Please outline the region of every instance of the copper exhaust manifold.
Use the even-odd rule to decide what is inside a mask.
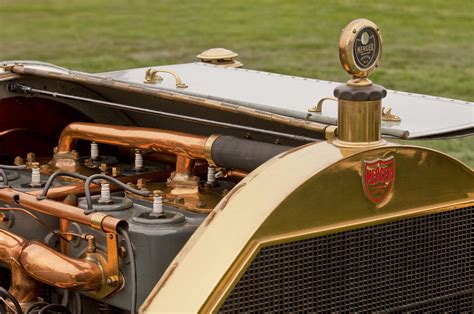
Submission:
[[[6,230],[0,229],[0,261],[9,266],[12,274],[12,283],[10,289],[10,293],[21,303],[26,303],[36,301],[38,296],[39,282],[66,289],[86,291],[92,291],[101,289],[104,276],[101,265],[85,259],[77,259],[66,256],[38,241],[28,241]]]

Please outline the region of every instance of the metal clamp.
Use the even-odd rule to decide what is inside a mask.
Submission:
[[[187,88],[188,86],[187,84],[183,83],[179,75],[175,72],[171,70],[159,69],[153,69],[151,68],[146,71],[144,83],[150,84],[154,84],[158,82],[163,80],[163,77],[157,74],[158,73],[166,73],[170,74],[175,78],[176,82],[176,87],[179,88]]]
[[[383,107],[382,110],[382,121],[386,121],[399,122],[401,121],[401,118],[398,116],[391,113],[392,112],[392,108],[388,107]]]
[[[319,100],[317,104],[309,109],[308,110],[309,112],[313,112],[320,113],[322,112],[322,106],[324,101],[328,100],[337,101],[338,99],[334,97],[324,97]]]

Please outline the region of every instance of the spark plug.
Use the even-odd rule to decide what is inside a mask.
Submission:
[[[90,148],[90,156],[92,160],[98,160],[99,158],[99,148],[97,143],[96,142],[92,142]]]
[[[32,162],[31,167],[32,165],[31,183],[29,184],[33,187],[41,186],[41,180],[39,164],[38,162]]]
[[[101,186],[101,192],[100,197],[98,201],[99,204],[108,204],[112,202],[110,188],[110,184],[108,183],[102,183]]]
[[[160,190],[156,190],[154,191],[153,192],[153,210],[150,216],[156,218],[165,218],[166,216],[164,212],[163,205],[162,193]]]
[[[139,149],[135,150],[135,160],[134,162],[135,166],[135,170],[139,170],[143,169],[143,157]]]
[[[212,185],[216,182],[216,172],[214,167],[208,167],[207,178],[207,184]]]

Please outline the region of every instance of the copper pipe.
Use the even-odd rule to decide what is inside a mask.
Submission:
[[[78,139],[93,141],[106,144],[136,148],[185,156],[194,159],[205,159],[205,145],[208,137],[157,129],[139,127],[108,125],[90,123],[76,122],[68,125],[61,134],[58,145],[58,153],[72,152],[74,141]]]
[[[6,188],[4,189],[0,189],[0,200],[4,201],[11,204],[17,204],[24,208],[36,211],[62,219],[61,218],[87,225],[97,229],[112,233],[117,234],[117,227],[121,226],[126,229],[128,224],[124,221],[111,216],[105,215],[100,213],[96,213],[89,215],[85,215],[82,209],[59,202],[48,199],[38,201],[36,196],[27,193],[14,190],[10,188]]]
[[[194,168],[195,162],[194,160],[180,155],[178,155],[176,159],[176,173],[178,173],[187,177],[191,176]]]
[[[248,174],[248,173],[242,170],[234,169],[227,172],[227,176],[234,178],[239,179],[239,180],[245,178]]]
[[[40,242],[36,241],[30,241],[23,249],[20,258],[20,263],[29,275],[39,281],[59,288],[85,291],[98,290],[101,288],[103,275],[99,265],[86,259],[75,259],[64,255],[60,253]]]
[[[8,266],[11,271],[11,285],[9,291],[20,303],[25,303],[35,301],[38,299],[39,283],[28,275],[21,265],[20,262],[20,257],[23,248],[27,242],[22,238],[0,228],[0,261]]]
[[[69,243],[68,241],[72,240],[72,236],[70,235],[65,235],[68,231],[70,223],[70,221],[66,219],[60,218],[59,221],[59,227],[60,233],[64,235],[64,236],[60,238],[60,250],[65,256],[69,255]],[[70,194],[64,199],[63,203],[72,206],[77,206],[78,204],[77,196],[74,194]]]
[[[40,242],[36,241],[28,241],[6,230],[0,229],[0,261],[8,265],[12,273],[12,283],[10,289],[10,293],[21,303],[36,301],[38,297],[39,284],[38,281],[53,286],[65,289],[79,290],[84,291],[95,291],[100,289],[103,283],[103,275],[100,265],[86,259],[76,259],[68,257]]]
[[[151,153],[145,154],[144,157],[146,160],[150,160],[162,163],[173,165],[176,163],[176,156],[172,154],[171,154],[153,152]]]

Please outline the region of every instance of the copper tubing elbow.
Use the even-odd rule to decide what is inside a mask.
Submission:
[[[102,273],[99,265],[87,260],[81,260],[72,258],[64,255],[41,243],[36,241],[31,241],[23,250],[20,257],[20,263],[28,274],[35,279],[46,284],[64,289],[79,290],[83,291],[100,290],[102,283]]]
[[[9,291],[20,303],[26,303],[38,300],[39,283],[28,275],[21,265],[19,260],[23,248],[26,243],[24,239],[0,228],[0,261],[8,266],[11,271],[11,285]]]
[[[4,263],[11,269],[12,275],[12,282],[10,291],[15,298],[21,303],[36,301],[38,296],[39,282],[45,283],[53,286],[66,289],[86,291],[95,291],[101,289],[104,276],[100,266],[94,262],[84,259],[75,259],[64,255],[38,241],[28,241],[10,232],[0,229],[0,262]]]

